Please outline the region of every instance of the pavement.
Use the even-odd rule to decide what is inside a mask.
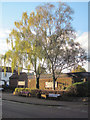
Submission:
[[[16,118],[14,119],[21,118],[30,118],[28,119],[33,118],[88,118],[88,111],[84,109],[75,109],[75,108],[73,109],[69,107],[55,106],[47,106],[35,105],[22,103],[9,101],[5,100],[1,101],[3,102],[2,107],[2,118]]]
[[[11,93],[7,93],[3,92],[1,98],[2,96],[2,109],[3,107],[2,111],[3,115],[2,113],[3,118],[16,118],[17,115],[17,118],[36,118],[34,117],[39,118],[57,118],[55,117],[60,118],[87,118],[88,116],[88,103],[86,102],[75,101],[75,102],[55,100],[42,99],[34,97],[28,97],[16,96]]]
[[[88,106],[88,102],[82,102],[76,101],[78,102],[63,101],[53,100],[44,99],[33,97],[25,97],[13,95],[12,93],[4,93],[3,91],[2,96],[2,100],[5,100],[10,101],[23,103],[30,104],[38,105],[49,106],[70,106],[74,107],[81,106],[86,106],[84,105]]]

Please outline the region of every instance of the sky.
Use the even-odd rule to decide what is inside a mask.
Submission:
[[[16,21],[20,21],[21,19],[22,13],[24,12],[28,12],[26,13],[30,14],[30,12],[35,11],[36,6],[41,5],[44,3],[42,2],[0,2],[0,17],[1,15],[0,24],[0,54],[4,54],[10,47],[10,46],[6,44],[6,37],[7,39],[10,32],[14,27],[15,29],[14,22]],[[73,19],[72,25],[76,32],[77,36],[76,41],[78,41],[85,50],[88,51],[88,2],[67,2],[68,5],[74,10]],[[88,69],[88,67],[86,63],[84,67],[87,71]],[[57,6],[57,3],[55,2],[52,3],[56,6]]]

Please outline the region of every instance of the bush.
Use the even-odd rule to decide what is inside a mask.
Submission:
[[[15,88],[15,92],[19,92],[18,93],[22,91],[30,91],[30,89],[28,88]]]
[[[26,95],[30,94],[30,90],[31,92],[30,88],[15,88],[14,93],[13,91],[13,95],[21,95],[26,94]]]
[[[30,92],[32,90],[29,88],[25,88],[25,92],[26,91]]]
[[[41,90],[39,89],[32,89],[31,92],[31,96],[40,97],[41,95]]]
[[[66,94],[64,95],[71,96],[83,97],[87,97],[90,96],[89,94],[88,87],[88,81],[86,82],[78,82],[73,84],[67,88],[66,89]]]
[[[14,92],[19,95],[23,94],[24,93],[30,93],[32,97],[33,96],[38,97],[40,98],[41,94],[41,90],[37,89],[24,88],[15,88],[15,91]]]

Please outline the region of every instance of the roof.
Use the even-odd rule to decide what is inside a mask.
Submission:
[[[30,73],[27,73],[28,77],[30,75],[34,75],[34,72]]]
[[[77,72],[73,73],[65,73],[58,75],[56,75],[56,78],[58,76],[59,78],[68,77],[82,77],[80,78],[90,77],[90,72]],[[23,72],[21,72],[19,76],[18,73],[14,73],[13,75],[9,77],[10,79],[13,78],[11,79],[17,78],[21,75],[25,75],[29,78],[27,79],[35,79],[36,76],[34,75],[27,75],[27,73]],[[52,78],[52,75],[50,74],[41,74],[40,78],[43,79],[48,78]]]
[[[6,67],[6,72],[11,72],[12,74],[12,70],[11,67]],[[4,68],[2,68],[5,66],[2,66],[1,68],[0,66],[0,71],[4,72]],[[16,70],[13,71],[16,72]]]
[[[79,77],[83,78],[90,77],[90,72],[75,72],[73,73],[65,73],[58,75],[55,76],[60,78],[64,77]],[[52,75],[50,74],[41,74],[40,78],[42,79],[43,78],[52,78]],[[32,79],[35,78],[35,75],[28,75],[28,79]]]
[[[67,73],[68,76],[77,77],[75,76],[85,78],[86,77],[90,77],[90,72],[76,72],[72,73]]]
[[[26,76],[28,75],[24,72],[21,72],[20,75],[18,75],[17,71],[16,73],[12,73],[14,74],[10,76],[9,79],[15,79],[19,78],[19,76],[26,75]]]
[[[41,74],[40,77],[42,79],[48,78],[52,78],[52,74]],[[72,76],[68,76],[67,73],[62,73],[64,74],[57,75],[55,76],[60,78],[65,77],[70,77]],[[28,75],[28,79],[35,79],[35,75]]]

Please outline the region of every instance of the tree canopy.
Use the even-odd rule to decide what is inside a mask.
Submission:
[[[9,36],[8,40],[7,38],[7,43],[11,44],[12,49],[6,52],[5,57],[5,63],[9,62],[12,68],[12,72],[15,67],[18,67],[18,73],[19,73],[21,68],[22,70],[24,66],[29,70],[31,69],[35,72],[36,76],[36,80],[40,78],[40,74],[47,72],[49,72],[52,74],[53,82],[53,89],[55,89],[55,81],[58,77],[58,73],[59,75],[64,69],[73,67],[79,63],[83,63],[86,58],[85,50],[81,48],[79,43],[74,41],[75,37],[75,32],[72,26],[72,14],[74,13],[72,9],[67,4],[63,3],[59,3],[57,8],[52,4],[48,3],[43,5],[36,7],[36,12],[31,12],[29,16],[26,11],[22,14],[22,18],[19,22],[15,22],[16,29],[13,29]]]
[[[81,67],[83,66],[78,65],[75,69],[72,70],[72,72],[86,72],[85,68]]]

